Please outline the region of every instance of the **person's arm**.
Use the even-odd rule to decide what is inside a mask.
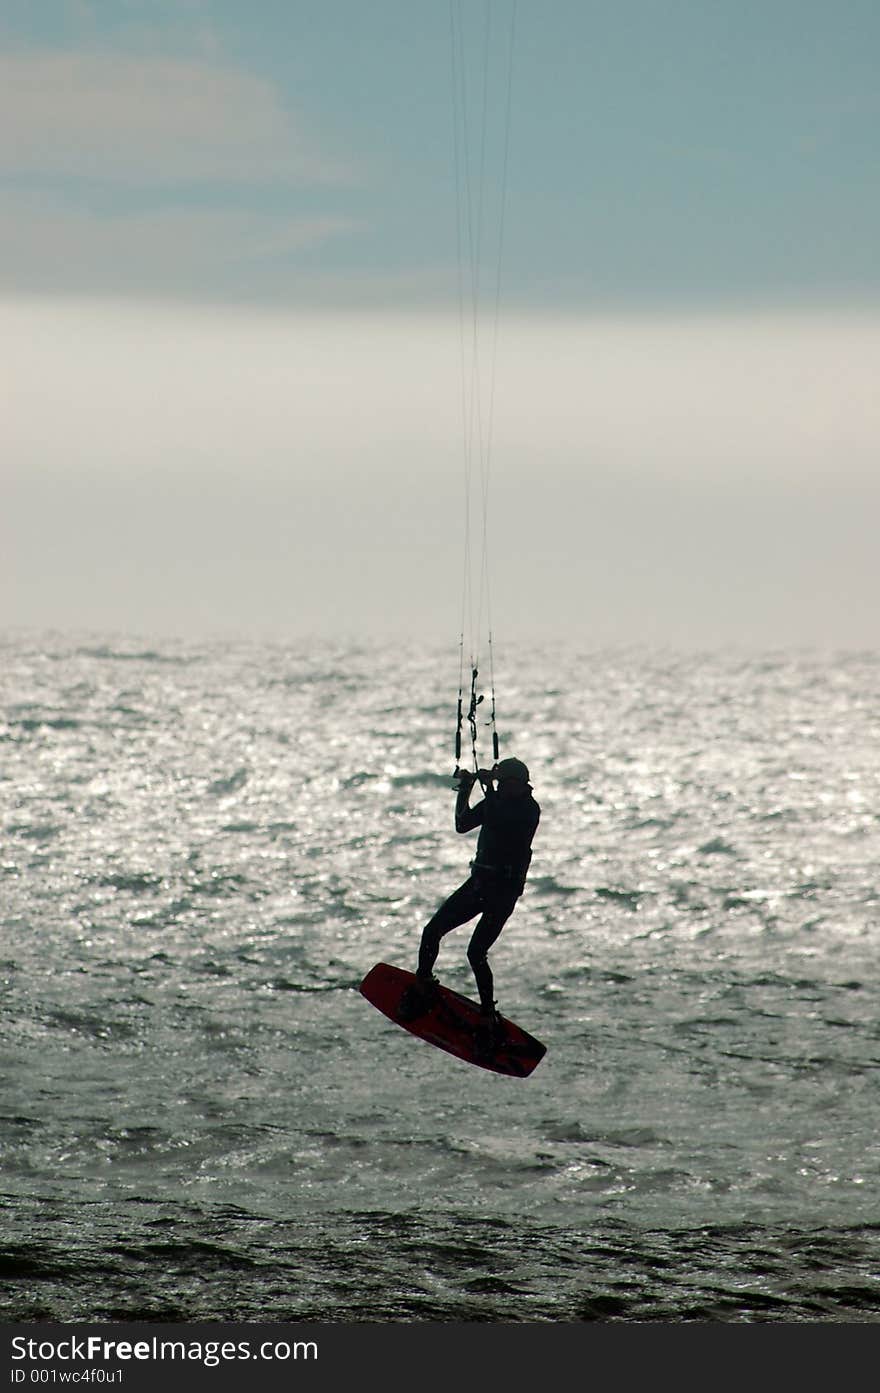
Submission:
[[[483,822],[487,798],[495,796],[490,777],[485,770],[479,773],[485,777],[485,798],[471,809],[469,802],[471,790],[478,776],[462,770],[459,775],[459,779],[455,810],[455,825],[456,831],[463,834],[473,830]]]

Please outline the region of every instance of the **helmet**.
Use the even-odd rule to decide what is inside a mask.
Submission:
[[[520,781],[527,784],[529,780],[529,771],[526,765],[518,759],[511,757],[502,760],[496,765],[495,772],[498,779],[503,780],[507,779]]]

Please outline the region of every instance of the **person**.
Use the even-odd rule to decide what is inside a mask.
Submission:
[[[477,984],[481,1010],[481,1028],[493,1033],[498,1026],[493,977],[487,956],[522,895],[531,858],[532,841],[540,819],[540,807],[532,795],[528,767],[517,758],[505,758],[488,771],[457,771],[458,784],[455,811],[455,830],[463,835],[481,827],[469,878],[439,907],[422,932],[415,983],[402,1004],[403,1017],[411,1020],[430,1009],[438,984],[433,972],[443,935],[480,915],[466,952]],[[477,779],[483,786],[484,798],[471,808],[470,794]]]

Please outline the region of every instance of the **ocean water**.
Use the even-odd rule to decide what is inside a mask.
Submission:
[[[357,983],[378,959],[413,967],[422,923],[465,875],[473,839],[455,836],[450,777],[458,650],[400,645],[222,643],[33,635],[2,639],[0,1014],[0,1311],[6,1320],[517,1321],[646,1320],[876,1321],[880,1315],[880,885],[880,656],[875,653],[684,654],[554,648],[495,658],[502,751],[528,759],[543,812],[527,891],[492,954],[500,1009],[545,1041],[549,1052],[529,1080],[506,1079],[468,1066],[398,1030],[360,997]],[[437,970],[447,984],[472,996],[465,928],[445,938]]]

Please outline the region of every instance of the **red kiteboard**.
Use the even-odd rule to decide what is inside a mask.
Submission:
[[[479,1004],[443,986],[439,987],[427,1010],[411,1019],[402,1019],[401,1006],[404,995],[415,983],[414,973],[381,962],[371,969],[359,988],[367,1000],[391,1020],[411,1033],[467,1062],[498,1073],[518,1077],[527,1077],[546,1053],[546,1046],[512,1022],[500,1016],[498,1029],[490,1039],[481,1021]]]

